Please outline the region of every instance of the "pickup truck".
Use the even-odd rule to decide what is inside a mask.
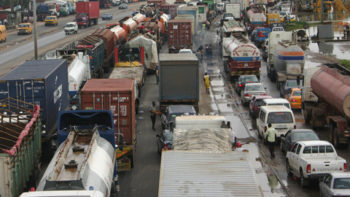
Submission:
[[[293,174],[300,179],[300,183],[302,187],[306,186],[306,183],[308,180],[321,178],[329,173],[334,172],[345,172],[347,168],[346,160],[338,156],[335,149],[331,143],[326,141],[300,141],[295,143],[293,147],[290,152],[287,152],[286,159],[286,170],[289,175]]]

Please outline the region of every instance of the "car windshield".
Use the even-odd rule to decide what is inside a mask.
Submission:
[[[301,96],[301,91],[294,91],[293,94],[293,96]]]
[[[336,178],[335,177],[334,182],[333,188],[336,189],[350,189],[350,178]]]
[[[250,86],[246,85],[245,87],[245,91],[264,91],[264,89],[262,85],[248,85]]]
[[[293,123],[293,118],[291,112],[270,112],[268,115],[267,123],[275,124],[278,123]]]
[[[292,140],[293,142],[300,141],[305,140],[303,141],[314,140],[319,140],[318,136],[313,132],[296,132],[298,133],[294,133],[292,136]]]
[[[254,75],[250,76],[245,76],[241,81],[245,82],[246,83],[258,82],[258,80],[256,76]]]
[[[66,24],[66,27],[74,27],[76,25],[72,24]]]
[[[29,25],[25,24],[20,24],[17,26],[21,28],[24,27],[29,27]]]

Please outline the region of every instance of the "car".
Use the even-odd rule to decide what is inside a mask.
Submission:
[[[259,80],[256,75],[241,75],[238,79],[234,86],[237,93],[239,94],[242,92],[240,91],[244,89],[246,83],[258,83],[259,81]]]
[[[65,25],[64,30],[66,35],[71,34],[77,34],[78,30],[78,26],[76,22],[69,22]]]
[[[323,178],[319,183],[319,186],[320,196],[324,197],[343,196],[350,196],[350,173],[348,172],[335,172],[327,174]]]
[[[173,132],[168,129],[166,129],[162,131],[160,135],[158,134],[156,135],[157,139],[157,151],[160,155],[162,152],[162,151],[171,150],[173,147]]]
[[[293,109],[301,109],[302,105],[302,96],[301,89],[299,88],[292,88],[291,93],[286,96],[286,99],[290,102],[292,110]]]
[[[271,96],[267,95],[265,96],[254,96],[251,101],[249,107],[249,113],[252,118],[256,118],[259,113],[261,105],[263,104],[263,99],[272,98]]]
[[[52,25],[56,26],[58,25],[58,21],[57,16],[46,16],[44,22],[46,27],[47,26]]]
[[[192,50],[190,49],[180,49],[179,52],[180,53],[193,54]]]
[[[18,26],[17,31],[18,29],[18,35],[23,34],[31,34],[32,32],[32,27],[31,23],[20,23]]]
[[[123,3],[119,5],[119,9],[127,9],[128,7],[129,6],[125,3]]]
[[[166,129],[167,128],[171,130],[175,127],[175,120],[176,116],[180,116],[185,114],[190,115],[195,115],[197,114],[195,108],[191,105],[169,105],[161,116],[161,121],[162,129]]]
[[[101,15],[102,20],[112,20],[113,16],[113,15],[109,13],[105,13]]]
[[[285,135],[281,135],[281,141],[280,146],[281,152],[285,153],[291,150],[291,149],[294,144],[295,143],[299,141],[306,141],[319,140],[319,138],[317,134],[313,130],[309,129],[291,129],[293,130],[289,130]]]
[[[287,152],[286,159],[286,166],[287,174],[295,177],[300,179],[300,183],[301,187],[305,187],[309,180],[318,180],[324,176],[329,173],[336,172],[346,172],[347,168],[347,163],[345,159],[341,157],[337,154],[336,150],[330,142],[318,140],[312,141],[300,141],[295,143],[290,151]]]
[[[262,106],[261,105],[259,114],[256,120],[256,122],[258,133],[258,135],[261,139],[262,137],[265,142],[266,138],[266,134],[267,128],[269,123],[271,123],[273,128],[277,129],[277,135],[276,133],[277,140],[279,140],[281,135],[285,135],[288,131],[292,129],[296,129],[296,124],[294,115],[291,109],[288,108],[284,106]]]
[[[285,96],[289,94],[291,92],[292,88],[302,88],[303,84],[303,80],[289,79],[284,83],[284,84],[280,86],[280,97],[285,98]]]
[[[0,43],[5,42],[6,42],[7,38],[7,33],[6,26],[4,25],[0,25]]]
[[[262,83],[249,83],[247,84],[246,84],[243,91],[241,91],[241,101],[243,105],[249,104],[249,103],[253,96],[262,95],[267,95],[267,93]]]

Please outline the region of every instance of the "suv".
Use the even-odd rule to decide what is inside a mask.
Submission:
[[[64,30],[66,34],[66,35],[71,34],[77,34],[78,30],[78,26],[76,22],[69,22],[65,25]]]
[[[169,105],[166,109],[165,113],[162,114],[161,119],[162,129],[169,128],[171,131],[175,126],[175,120],[176,116],[187,115],[195,115],[197,114],[195,108],[191,105]]]
[[[292,110],[284,106],[262,106],[260,109],[259,115],[257,119],[256,120],[256,124],[258,129],[258,133],[259,137],[263,137],[264,140],[266,140],[266,134],[268,124],[271,123],[273,128],[277,129],[277,133],[276,137],[279,139],[281,135],[285,135],[286,134],[288,130],[295,129],[296,127],[295,119]]]

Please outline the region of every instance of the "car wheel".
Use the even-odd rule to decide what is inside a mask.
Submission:
[[[307,181],[304,177],[302,169],[300,169],[300,185],[302,188],[306,187],[306,181]]]
[[[293,175],[292,174],[290,167],[289,162],[290,161],[286,160],[286,167],[287,175],[289,176]]]

